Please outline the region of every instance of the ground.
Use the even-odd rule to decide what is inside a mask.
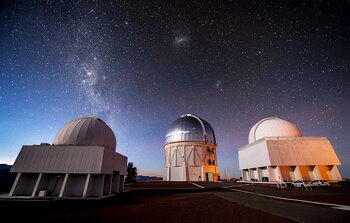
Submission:
[[[46,200],[38,201],[13,200],[1,199],[0,204],[2,217],[12,219],[13,221],[40,222],[141,222],[258,222],[347,222],[350,217],[350,211],[335,209],[329,206],[308,204],[297,202],[279,200],[241,192],[237,190],[281,197],[286,197],[319,201],[325,201],[329,203],[350,205],[350,188],[318,188],[311,191],[293,188],[279,189],[269,186],[239,184],[231,182],[213,183],[199,183],[193,184],[185,182],[146,182],[133,184],[126,187],[128,191],[105,199],[98,200],[94,199],[88,200],[75,199],[50,201]],[[200,189],[197,185],[204,187]]]

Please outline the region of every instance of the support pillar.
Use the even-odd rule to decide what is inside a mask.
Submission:
[[[301,172],[299,166],[295,166],[295,170],[293,171],[295,176],[295,179],[298,180],[304,180],[301,174]]]
[[[338,181],[342,180],[341,174],[340,173],[337,167],[337,166],[334,165],[331,169],[331,171],[332,179],[330,180],[338,180]]]
[[[119,188],[119,192],[123,192],[124,190],[124,175],[120,175]]]
[[[182,181],[188,181],[187,174],[187,170],[186,165],[184,162],[182,165],[182,170],[183,168],[182,173]]]
[[[100,196],[103,196],[104,189],[105,175],[104,173],[102,176],[102,181],[101,188],[100,192],[101,190]]]
[[[88,174],[86,178],[86,179],[83,192],[82,197],[86,197],[87,196],[87,192],[90,180],[91,174]]]
[[[267,175],[268,179],[268,182],[272,181],[271,180],[270,175],[270,171],[269,166],[266,166]]]
[[[20,171],[19,174],[18,172],[14,182],[9,194],[9,196],[13,196],[15,190],[19,181],[21,175]]]
[[[37,192],[38,187],[42,177],[42,173],[40,173],[38,177],[35,185],[31,196],[34,197]]]
[[[201,165],[201,180],[204,181],[204,171],[203,162]]]
[[[112,176],[111,174],[109,178],[111,179],[107,182],[109,185],[108,195],[110,195],[112,191]]]
[[[67,173],[66,173],[63,181],[59,195],[59,197],[62,197],[64,194],[64,192],[68,178],[69,174]]]
[[[314,179],[317,180],[323,180],[320,172],[319,167],[318,165],[315,165],[313,171],[312,171]]]
[[[111,193],[118,193],[119,191],[120,178],[120,174],[119,173],[121,172],[117,171],[119,172],[113,172],[112,177],[112,185],[111,189],[112,187]]]
[[[279,182],[283,182],[286,180],[284,179],[283,178],[281,171],[280,166],[276,166],[278,174],[279,174],[278,176],[278,180]]]
[[[172,180],[171,171],[171,167],[169,164],[168,171],[169,175],[168,176],[168,181],[171,181]]]

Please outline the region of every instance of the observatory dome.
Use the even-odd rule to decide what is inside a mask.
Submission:
[[[91,116],[81,117],[71,121],[64,126],[58,133],[55,138],[53,142],[54,145],[71,145],[94,146],[104,146],[109,149],[115,150],[116,146],[116,138],[112,130],[104,121],[97,117]]]
[[[261,120],[254,125],[251,129],[249,133],[249,143],[252,143],[262,138],[267,137],[300,137],[303,135],[302,134],[299,128],[298,128],[293,124],[285,120],[280,119],[276,117],[270,117]]]
[[[181,116],[173,122],[167,132],[165,139],[165,144],[176,142],[189,141],[205,141],[209,143],[216,144],[216,141],[214,131],[210,124],[201,118],[195,115],[190,114],[186,114]]]

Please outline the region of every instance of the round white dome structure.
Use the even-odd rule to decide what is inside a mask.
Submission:
[[[265,137],[302,137],[302,133],[298,127],[297,127],[293,124],[285,120],[277,118],[278,117],[270,117],[261,120],[254,125],[251,129],[249,133],[249,143],[252,143],[256,141]]]
[[[181,116],[172,123],[166,134],[165,140],[165,144],[177,142],[192,141],[202,141],[207,142],[211,144],[216,144],[215,134],[213,129],[210,124],[201,118],[195,115],[191,114],[186,114]]]
[[[103,146],[114,151],[116,147],[116,138],[111,128],[102,120],[98,117],[92,116],[84,116],[86,117],[81,117],[71,121],[64,126],[57,134],[53,142],[53,145],[69,145],[92,146]]]
[[[287,182],[299,181],[328,180],[342,180],[338,167],[341,163],[330,141],[325,137],[310,137],[304,136],[299,128],[291,122],[275,117],[268,117],[257,122],[251,129],[249,133],[249,144],[243,146],[238,149],[239,168],[241,172],[241,177],[242,181],[259,182],[273,182],[279,187],[286,186]]]

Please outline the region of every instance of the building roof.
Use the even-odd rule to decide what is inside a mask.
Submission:
[[[166,134],[165,139],[165,144],[176,142],[189,141],[204,141],[209,143],[216,144],[216,140],[214,131],[210,124],[203,119],[195,115],[191,114],[186,114],[181,116],[172,123]]]
[[[297,127],[293,124],[285,120],[277,118],[278,117],[270,117],[261,120],[254,125],[251,129],[249,133],[249,143],[252,143],[256,141],[265,137],[302,137],[302,133],[298,127]]]
[[[53,142],[54,145],[72,145],[95,146],[103,146],[110,149],[114,151],[116,147],[116,138],[111,128],[102,120],[98,117],[92,116],[84,116],[86,117],[81,117],[71,121],[64,126],[57,134]]]

